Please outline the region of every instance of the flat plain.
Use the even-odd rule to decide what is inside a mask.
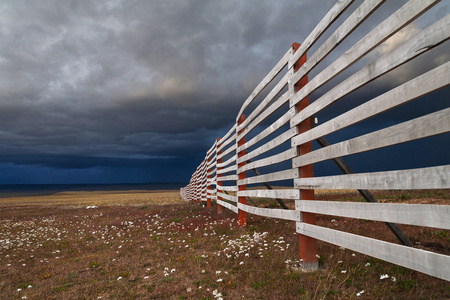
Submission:
[[[0,198],[0,294],[2,299],[402,299],[450,299],[450,287],[448,282],[319,241],[319,271],[304,273],[299,270],[298,239],[293,222],[265,218],[249,215],[247,228],[237,227],[237,215],[226,209],[219,216],[214,203],[212,208],[182,201],[177,191],[134,191],[96,191],[98,192],[69,191],[37,196],[7,197]],[[383,223],[317,215],[317,223],[323,226],[394,242],[395,238]],[[447,230],[399,225],[417,247],[450,255],[450,236]],[[449,190],[439,191],[392,191],[375,194],[382,202],[401,202],[446,204],[449,200]],[[354,190],[328,193],[318,193],[320,199],[342,201],[362,201]],[[262,207],[277,207],[277,202],[263,198],[256,203]]]

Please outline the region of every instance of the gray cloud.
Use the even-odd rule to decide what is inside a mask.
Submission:
[[[52,155],[74,159],[90,157],[132,159],[181,158],[208,148],[217,136],[224,133],[233,121],[240,106],[256,85],[294,42],[301,42],[332,6],[335,1],[281,1],[146,1],[142,0],[126,1],[11,1],[0,3],[0,146],[0,159],[2,163],[27,164],[66,168],[60,159],[50,160]],[[87,167],[99,164],[93,159],[80,165]],[[431,13],[437,15],[448,9],[447,5]],[[26,160],[27,155],[37,159]]]

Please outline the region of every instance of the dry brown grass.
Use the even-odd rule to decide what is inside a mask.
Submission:
[[[182,202],[178,191],[170,190],[156,190],[152,191],[142,190],[131,190],[129,191],[71,191],[59,192],[51,195],[39,196],[12,197],[0,198],[0,206],[44,205],[59,205],[82,206],[87,206],[94,205],[98,206],[102,205],[161,205],[178,203]]]
[[[238,228],[235,213],[225,209],[222,215],[217,215],[215,207],[207,208],[179,201],[177,191],[156,193],[126,192],[91,193],[82,201],[74,196],[84,193],[62,193],[58,196],[74,197],[73,203],[65,198],[58,203],[71,205],[48,205],[49,201],[31,202],[38,205],[2,206],[0,212],[0,294],[2,299],[96,299],[168,299],[219,299],[219,292],[223,299],[445,299],[450,298],[450,288],[447,282],[357,253],[319,242],[320,270],[312,273],[298,272],[298,239],[293,222],[265,218],[249,215],[247,228]],[[382,223],[318,216],[317,221],[319,225],[395,242],[395,238]],[[405,233],[418,245],[432,251],[448,251],[450,244],[448,231],[404,226]],[[160,204],[172,193],[176,204],[153,205],[147,202],[137,206],[126,204],[140,193]],[[410,200],[404,192],[399,191],[380,195],[392,202]],[[446,200],[449,192],[439,193],[424,192],[416,197]],[[329,194],[322,197],[328,199],[350,198],[349,194]],[[121,205],[101,205],[109,196]],[[257,244],[254,237],[255,232],[263,236]],[[99,205],[96,209],[86,209],[87,205]],[[390,278],[379,279],[386,273]],[[350,200],[359,200],[355,194]],[[133,195],[129,198],[118,194]],[[91,202],[97,198],[101,202]]]

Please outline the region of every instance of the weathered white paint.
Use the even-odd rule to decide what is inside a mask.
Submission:
[[[253,190],[239,191],[237,192],[237,196],[253,197],[260,198],[271,198],[292,199],[300,199],[300,191],[297,189],[280,189],[270,190],[267,189],[263,190]]]
[[[238,209],[245,211],[249,213],[261,216],[280,219],[287,220],[295,221],[299,221],[300,219],[300,212],[295,210],[275,209],[261,208],[245,205],[241,203],[237,204]]]
[[[311,141],[339,130],[396,107],[450,84],[450,61],[440,66],[383,94],[367,102],[320,125],[291,139],[293,147]]]
[[[246,100],[242,106],[236,118],[236,122],[238,122],[239,118],[240,118],[244,111],[267,85],[276,77],[287,64],[290,57],[290,55],[291,57],[290,48],[284,55],[281,59],[274,67],[265,77],[258,85],[251,94]]]
[[[236,213],[238,213],[238,208],[235,206],[227,202],[221,200],[217,200],[217,204],[218,204],[222,206],[227,208]]]
[[[290,107],[292,107],[309,95],[314,91],[339,74],[377,46],[386,40],[424,12],[431,6],[439,2],[439,0],[411,0],[375,28],[341,56],[316,76],[296,94],[290,100]],[[292,86],[302,78],[296,72],[289,81]]]
[[[297,233],[298,233],[331,243],[342,247],[368,255],[405,267],[422,272],[426,274],[450,281],[450,256],[435,253],[406,246],[394,244],[387,242],[339,231],[305,223],[297,222]]]
[[[343,97],[353,91],[369,82],[409,61],[418,55],[422,54],[449,39],[450,35],[450,13],[427,28],[418,33],[398,47],[372,62],[330,90],[325,94],[304,109],[291,119],[291,127],[296,125],[317,113]]]
[[[303,155],[294,159],[293,162],[293,167],[299,167],[337,157],[340,157],[394,145],[427,137],[448,132],[450,131],[450,107],[427,115],[367,134],[348,140],[319,149]]]
[[[311,200],[307,201],[299,200],[296,203],[296,210],[307,212],[344,217],[369,220],[396,223],[411,225],[422,226],[446,229],[450,230],[450,205],[436,205],[414,204],[392,203],[370,203],[352,202],[330,201],[317,201]]]
[[[307,178],[299,178],[294,180],[295,188],[306,189],[377,189],[381,190],[398,189],[446,189],[450,188],[450,165],[406,170],[367,173],[353,174]]]

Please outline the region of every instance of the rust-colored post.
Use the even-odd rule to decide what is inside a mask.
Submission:
[[[305,270],[313,270],[318,269],[318,253],[317,240],[313,238],[300,234],[299,237],[299,243],[300,259],[302,262],[302,268]],[[313,164],[300,167],[300,178],[313,177]],[[314,190],[310,189],[300,189],[301,200],[315,200]],[[302,212],[301,217],[303,222],[315,225],[316,223],[316,215],[313,213]],[[298,146],[298,150],[299,156],[303,155],[312,151],[312,143],[310,142]],[[310,119],[309,118],[298,125],[298,133],[300,134],[311,129]],[[298,113],[309,105],[309,98],[308,96],[296,105],[296,113]],[[308,83],[308,75],[305,75],[294,87],[296,93]],[[307,61],[306,52],[294,66],[294,72],[297,72],[302,65]],[[301,45],[295,42],[292,46],[295,53]]]
[[[211,161],[211,155],[210,155],[207,160],[206,167],[206,171],[207,177],[206,181],[207,191],[207,208],[211,208],[211,197],[212,193],[211,182],[211,177],[210,173],[211,171],[210,167]]]
[[[222,196],[221,198],[218,194],[219,192],[223,192],[221,188],[223,183],[222,182],[220,179],[222,176],[222,174],[219,174],[219,171],[223,168],[218,165],[222,163],[222,158],[218,159],[217,158],[221,153],[222,155],[222,150],[219,151],[217,151],[216,156],[216,169],[217,183],[216,187],[217,191],[217,200],[222,200]],[[218,203],[217,204],[217,212],[218,214],[222,214],[223,210],[223,206]],[[217,148],[218,150],[221,145],[221,143],[219,143],[221,139],[222,138],[217,138]]]
[[[201,172],[200,165],[197,169],[196,184],[196,194],[197,202],[198,206],[200,204],[201,190]]]
[[[238,221],[238,226],[246,226],[247,224],[247,214],[244,210],[239,210]],[[246,172],[244,171],[245,172],[238,173],[238,180],[241,180],[246,178]],[[238,139],[238,147],[239,147],[245,144],[245,137]],[[246,197],[244,196],[242,197],[238,197],[238,199],[239,203],[246,204]],[[238,121],[238,125],[241,125],[245,120],[245,116],[243,115],[242,114]],[[241,191],[245,191],[246,189],[246,185],[239,185],[238,183],[238,190]],[[238,158],[242,158],[245,154],[245,150],[238,152]],[[243,167],[246,163],[245,161],[242,162],[238,164],[238,169]],[[243,132],[245,128],[242,128],[238,133],[238,138]]]

